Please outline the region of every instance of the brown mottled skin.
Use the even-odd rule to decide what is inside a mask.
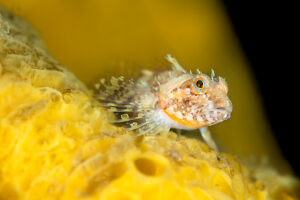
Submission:
[[[117,78],[113,77],[108,84],[102,78],[96,86],[99,91],[97,96],[99,100],[103,102],[103,106],[108,108],[108,111],[116,113],[117,119],[114,123],[124,123],[130,126],[128,131],[139,130],[139,135],[150,134],[156,134],[162,132],[167,132],[170,128],[185,129],[199,129],[204,139],[211,148],[216,149],[217,148],[206,127],[219,123],[229,118],[232,111],[232,104],[228,97],[228,87],[226,81],[220,77],[214,77],[214,71],[210,77],[197,70],[197,74],[187,73],[179,64],[176,60],[167,54],[167,60],[171,63],[172,69],[170,70],[152,72],[143,69],[143,76],[136,81],[124,81],[123,77]]]
[[[204,74],[201,74],[202,79],[208,86],[207,92],[200,94],[193,88],[193,79],[196,75],[185,73],[181,71],[171,70],[152,73],[149,72],[142,77],[139,81],[147,81],[146,85],[157,99],[153,99],[156,103],[156,107],[164,110],[170,115],[187,122],[185,125],[187,129],[193,129],[212,125],[223,121],[229,118],[232,110],[232,105],[228,97],[228,86],[224,79],[220,77],[211,79],[210,77]],[[140,91],[146,92],[145,87],[140,87]],[[176,121],[180,123],[182,121]]]

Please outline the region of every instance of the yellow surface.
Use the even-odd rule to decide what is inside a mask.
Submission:
[[[98,78],[113,75],[134,75],[142,69],[159,69],[159,63],[166,54],[170,53],[177,58],[184,67],[194,69],[199,68],[206,73],[210,73],[210,68],[215,68],[216,74],[226,78],[229,85],[230,96],[233,103],[233,111],[231,119],[212,128],[215,137],[226,151],[245,156],[266,156],[278,167],[288,169],[279,152],[262,111],[261,101],[256,90],[256,84],[253,78],[233,33],[229,22],[220,2],[215,0],[189,0],[185,1],[157,0],[124,1],[120,0],[87,0],[83,1],[77,0],[0,0],[0,4],[28,21],[39,30],[52,55],[63,64],[71,69],[77,77],[91,87]]]
[[[229,154],[222,153],[218,155],[204,144],[197,138],[178,137],[173,133],[157,136],[136,137],[120,128],[110,125],[106,120],[111,117],[102,109],[98,107],[89,90],[69,71],[56,62],[45,50],[36,32],[26,24],[0,8],[0,147],[0,199],[92,199],[117,200],[124,199],[129,200],[166,199],[199,199],[203,200],[260,199],[296,200],[295,192],[299,191],[299,182],[291,176],[283,176],[268,166],[257,163],[242,164]]]

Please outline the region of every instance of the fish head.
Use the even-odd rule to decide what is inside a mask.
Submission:
[[[193,129],[209,126],[222,122],[230,117],[232,110],[232,104],[228,96],[228,86],[224,78],[220,77],[215,77],[214,73],[210,76],[201,73],[197,74],[184,73],[183,75],[176,77],[168,83],[161,86],[159,94],[159,105],[167,117],[168,117],[174,122],[173,126],[174,128]]]

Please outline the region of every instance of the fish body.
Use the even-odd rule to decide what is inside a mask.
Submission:
[[[114,122],[128,124],[128,131],[138,130],[138,135],[155,134],[163,132],[168,132],[170,128],[185,129],[189,130],[196,129],[202,130],[202,136],[208,129],[201,129],[221,122],[231,117],[230,116],[232,111],[232,104],[228,97],[228,86],[224,78],[215,76],[213,70],[211,76],[202,73],[198,70],[196,74],[186,72],[173,57],[167,55],[167,59],[171,65],[171,70],[158,71],[154,72],[146,70],[142,71],[143,75],[135,81],[133,80],[125,81],[123,77],[116,78],[114,77],[107,84],[103,78],[97,85],[97,97],[108,111],[116,113],[118,119]],[[211,147],[216,145],[210,144]]]

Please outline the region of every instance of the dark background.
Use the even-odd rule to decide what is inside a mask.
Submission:
[[[249,62],[256,79],[261,94],[263,98],[265,110],[272,129],[275,136],[285,157],[290,163],[295,172],[300,176],[300,166],[299,162],[300,154],[300,138],[299,140],[300,127],[299,114],[300,98],[296,97],[299,92],[300,80],[300,73],[298,73],[299,63],[296,59],[299,55],[299,46],[295,44],[298,43],[296,35],[296,27],[299,27],[300,22],[295,15],[294,9],[299,7],[286,1],[270,2],[266,1],[236,0],[223,0],[226,9],[238,38]]]

